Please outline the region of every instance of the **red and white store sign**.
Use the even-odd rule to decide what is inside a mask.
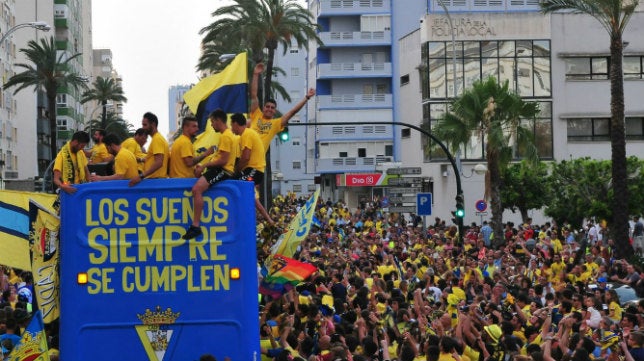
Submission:
[[[373,186],[378,185],[383,174],[377,173],[362,173],[358,174],[345,174],[345,186],[349,187],[356,186]]]

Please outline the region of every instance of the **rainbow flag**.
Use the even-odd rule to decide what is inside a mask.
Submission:
[[[8,358],[9,361],[49,361],[48,349],[47,342],[42,315],[40,310],[37,310],[33,316],[29,324],[23,333],[20,342],[15,345]]]
[[[295,286],[306,279],[318,270],[314,265],[302,262],[280,255],[273,255],[267,259],[261,272],[264,278],[260,284],[260,293],[271,296],[275,298],[287,292]]]
[[[201,133],[208,128],[207,120],[208,114],[219,107],[227,113],[246,113],[248,110],[248,70],[247,55],[245,52],[237,55],[233,61],[221,72],[204,78],[184,94],[184,101],[192,112],[197,118],[199,122],[199,129]]]

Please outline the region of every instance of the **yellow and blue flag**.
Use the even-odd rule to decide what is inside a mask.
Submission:
[[[277,243],[273,246],[271,254],[291,257],[295,254],[300,243],[307,237],[313,223],[313,216],[315,212],[320,190],[319,186],[311,197],[300,210],[290,223],[285,233],[281,235]]]
[[[199,129],[201,133],[208,128],[207,119],[208,115],[214,110],[219,108],[228,113],[247,113],[248,109],[248,92],[247,55],[245,52],[237,55],[233,61],[221,72],[204,78],[184,94],[184,101],[192,112],[197,118],[199,122]]]
[[[9,361],[49,361],[50,359],[48,353],[47,338],[44,329],[43,317],[39,309],[33,316],[29,324],[23,333],[19,343],[15,345],[8,358]]]
[[[29,207],[30,199],[35,199],[38,203],[51,205],[55,199],[55,195],[42,193],[11,191],[0,191],[0,218],[2,221],[0,224],[0,264],[24,270],[31,270],[30,253],[30,230]]]
[[[34,279],[34,291],[37,303],[41,311],[44,322],[48,324],[59,318],[60,311],[59,294],[58,258],[60,218],[51,210],[30,199],[30,233],[32,244],[31,251],[31,269]]]

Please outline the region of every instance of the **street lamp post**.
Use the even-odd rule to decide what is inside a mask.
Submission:
[[[313,126],[358,125],[386,125],[403,126],[417,131],[428,137],[437,143],[445,153],[451,165],[455,175],[457,192],[455,199],[459,202],[464,202],[464,195],[461,180],[461,175],[455,159],[445,144],[437,138],[431,133],[418,126],[407,123],[394,121],[390,122],[382,121],[356,121],[354,122],[319,122],[297,123],[292,123],[288,126]],[[463,236],[463,219],[458,217],[457,218],[458,238],[459,244],[462,244]]]
[[[9,29],[0,39],[0,47],[2,47],[6,39],[14,32],[19,29],[29,27],[33,28],[37,30],[48,31],[52,28],[45,22],[41,21],[36,21],[34,22],[30,22],[19,24]]]

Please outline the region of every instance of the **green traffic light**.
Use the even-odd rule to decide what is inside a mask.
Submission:
[[[464,209],[457,209],[455,213],[455,216],[459,218],[463,218],[465,214],[465,213]]]
[[[286,142],[290,139],[288,127],[285,127],[278,135],[281,142]]]

